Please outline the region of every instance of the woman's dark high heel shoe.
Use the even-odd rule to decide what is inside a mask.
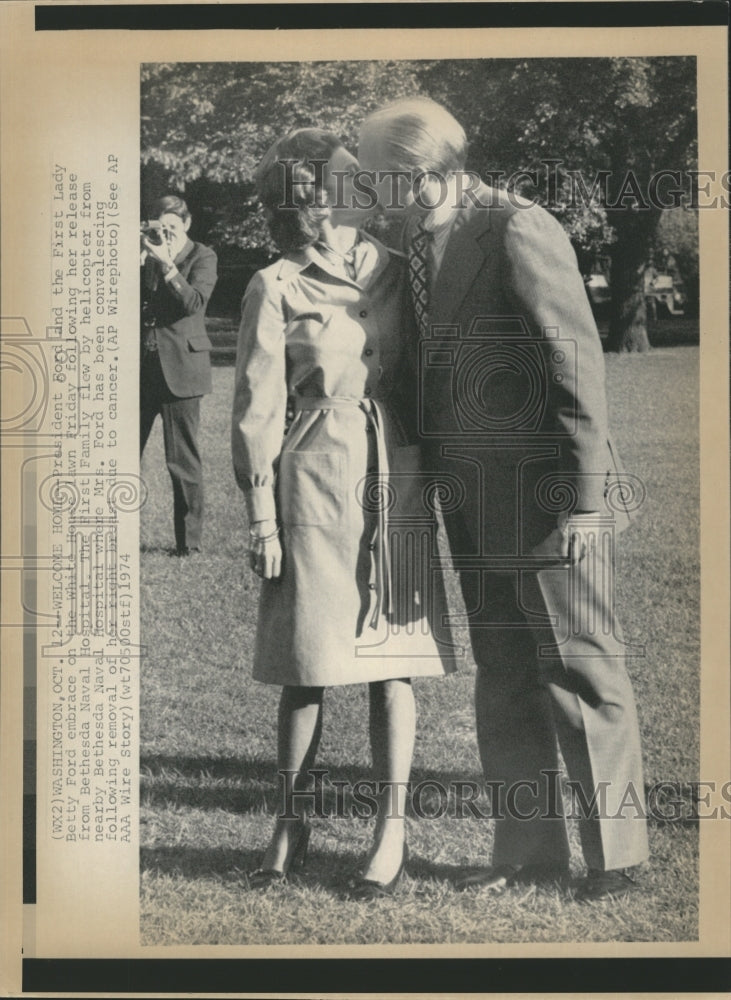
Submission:
[[[247,874],[248,888],[253,889],[266,888],[273,884],[285,881],[289,874],[302,869],[306,862],[311,831],[310,825],[305,822],[301,827],[293,848],[283,869],[259,868]]]
[[[392,896],[404,873],[408,860],[408,846],[404,844],[402,859],[398,870],[392,880],[386,883],[362,877],[353,880],[348,891],[349,899],[364,902]]]

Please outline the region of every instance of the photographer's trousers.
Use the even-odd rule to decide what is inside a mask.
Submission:
[[[177,397],[169,390],[162,371],[158,352],[145,351],[141,368],[140,401],[140,454],[142,454],[156,416],[160,414],[162,421],[166,465],[172,482],[174,507],[174,527],[176,550],[181,555],[200,549],[203,517],[203,483],[201,458],[197,442],[200,416],[200,396],[188,397]]]

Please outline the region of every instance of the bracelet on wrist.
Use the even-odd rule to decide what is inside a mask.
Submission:
[[[254,543],[262,544],[275,539],[280,536],[280,528],[277,526],[272,532],[266,535],[260,535],[249,529],[249,536]]]

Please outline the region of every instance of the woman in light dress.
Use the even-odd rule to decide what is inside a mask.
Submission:
[[[260,868],[248,876],[251,886],[267,886],[304,862],[311,828],[294,792],[306,789],[320,738],[324,688],[335,685],[369,683],[369,728],[374,778],[382,783],[373,843],[349,888],[353,898],[368,899],[393,892],[407,858],[404,816],[415,734],[415,707],[410,677],[445,674],[453,670],[453,652],[442,622],[446,613],[442,575],[429,564],[436,547],[429,479],[419,473],[416,415],[415,335],[406,259],[360,230],[373,206],[354,186],[358,164],[335,134],[308,127],[280,138],[265,156],[257,172],[258,191],[282,259],[255,274],[245,293],[238,344],[232,434],[234,470],[248,510],[252,567],[262,580],[253,677],[280,686],[278,760],[284,813],[278,817]],[[283,438],[287,408],[294,415]]]

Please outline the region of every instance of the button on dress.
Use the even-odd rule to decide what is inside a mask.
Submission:
[[[411,353],[416,349],[405,258],[369,237],[361,239],[355,278],[332,256],[312,247],[288,255],[256,274],[245,291],[238,342],[232,426],[233,466],[251,521],[276,518],[281,528],[283,564],[280,578],[262,581],[253,673],[257,680],[280,685],[327,686],[451,672],[458,654],[446,624],[447,608],[437,545],[434,478],[422,470],[416,431],[417,398]],[[283,437],[288,401],[295,415]]]

